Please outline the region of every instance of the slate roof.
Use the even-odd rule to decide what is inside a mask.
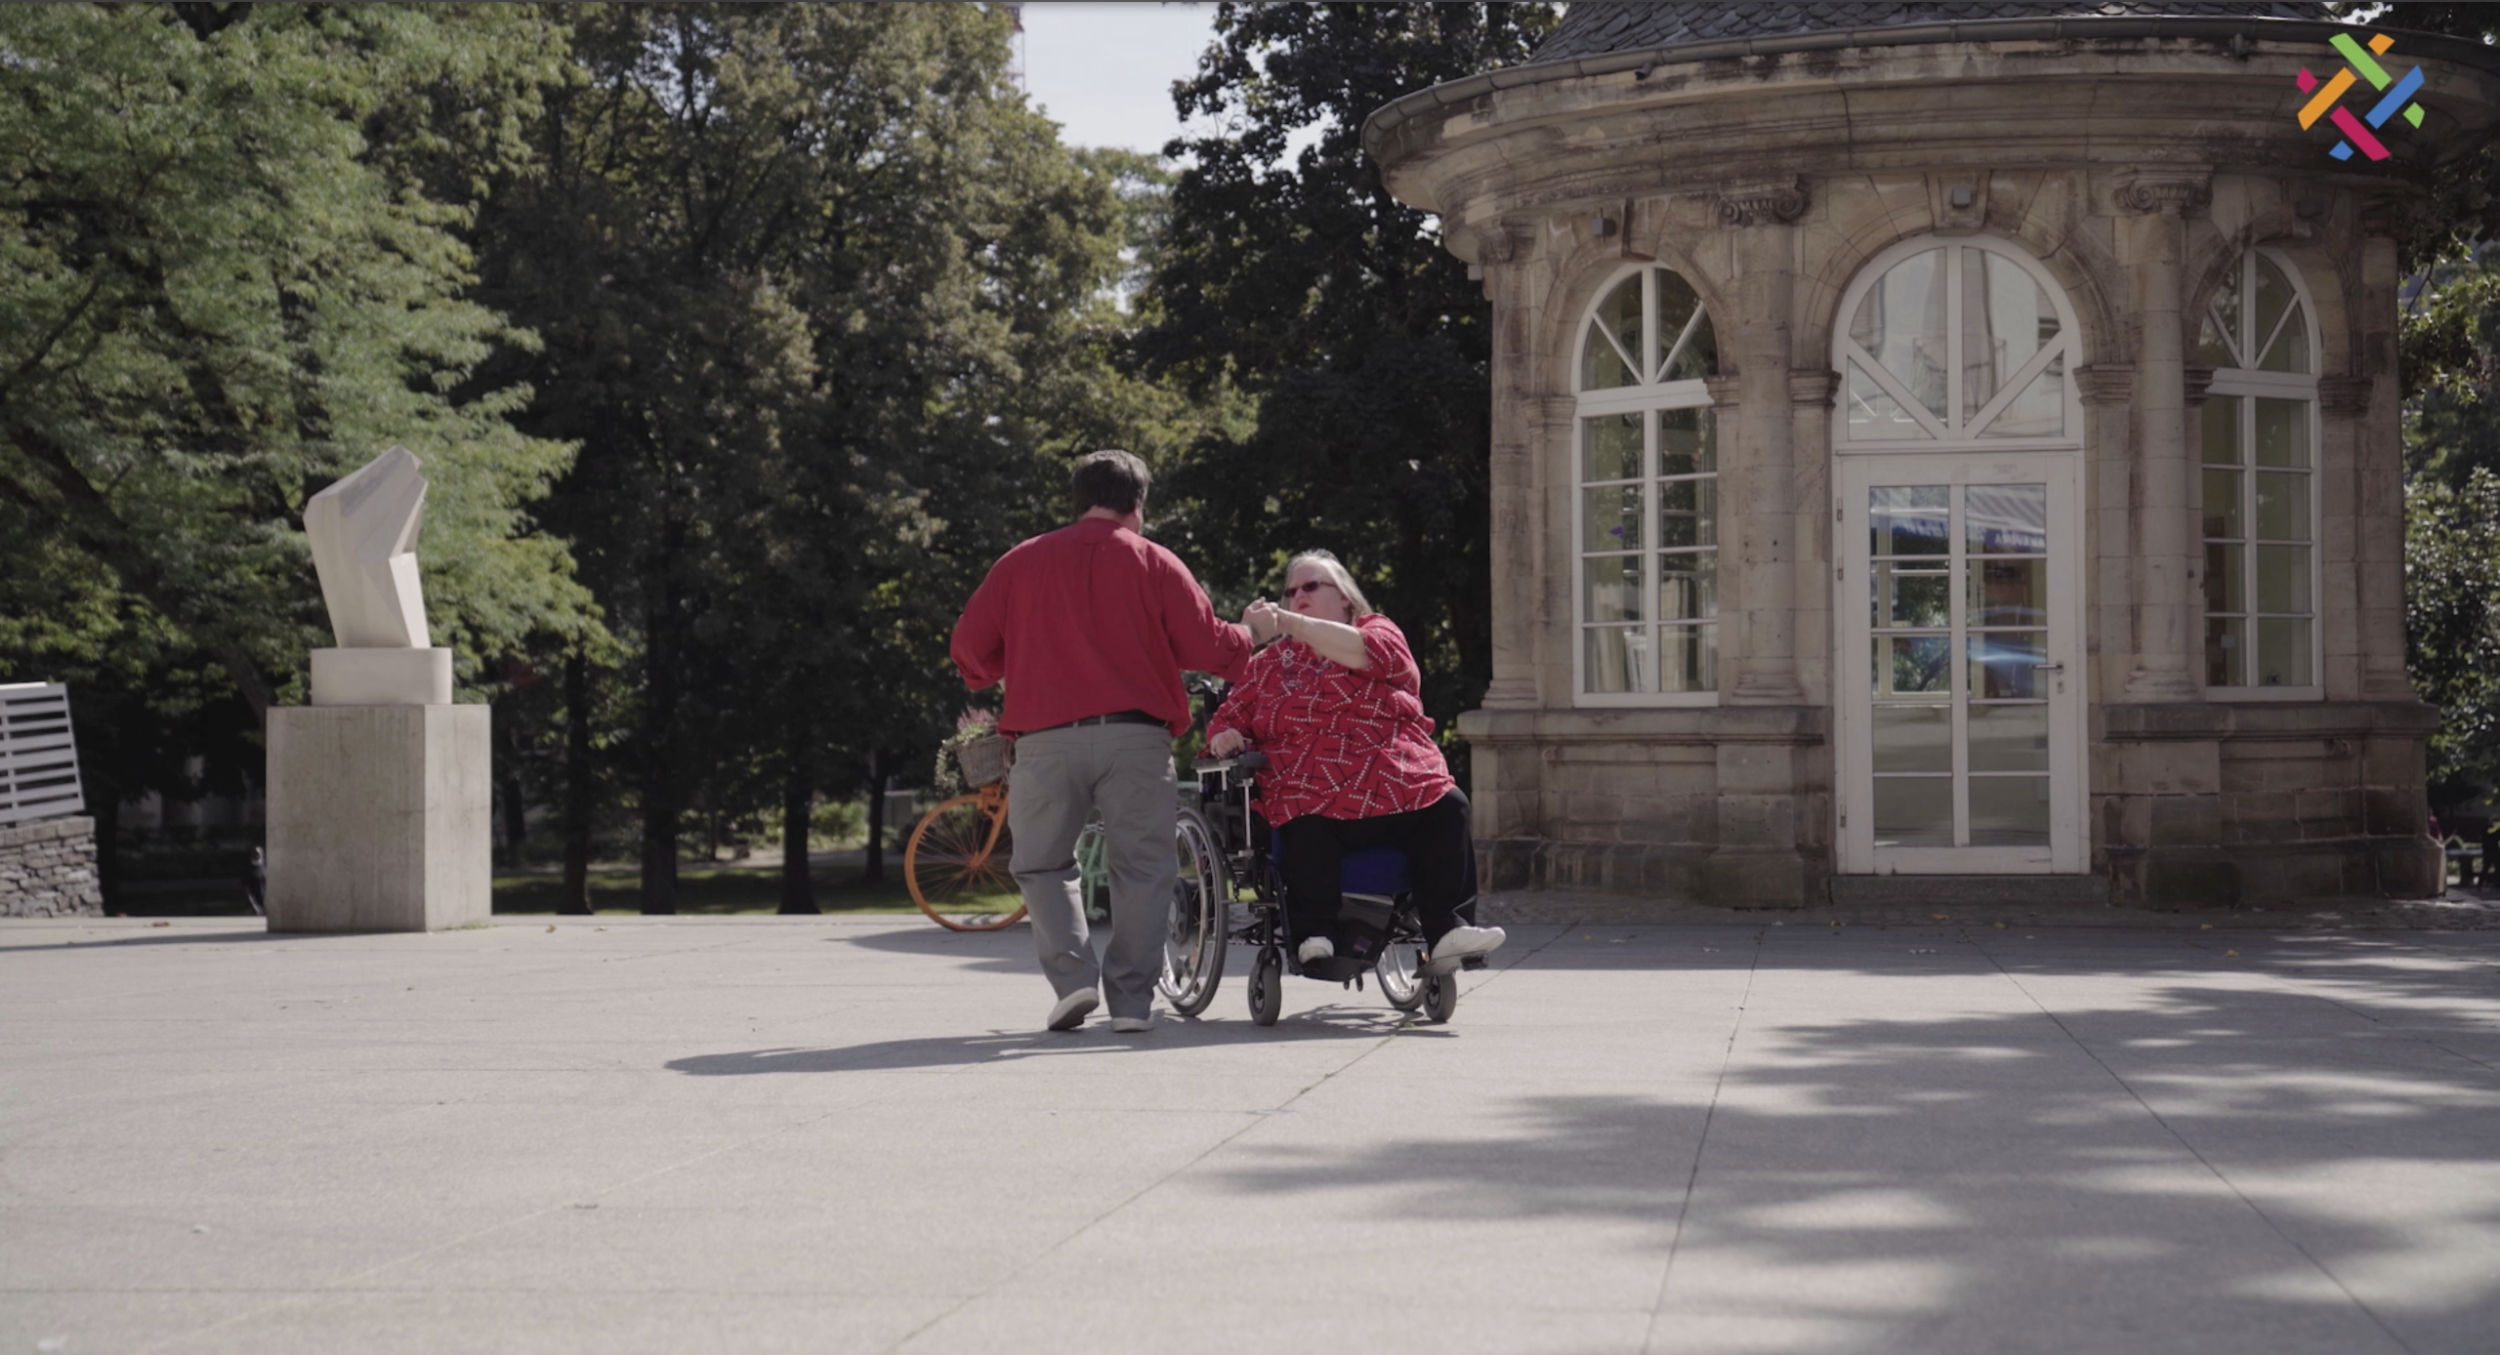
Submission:
[[[2030,3],[1919,3],[1913,0],[1812,3],[1776,0],[1581,0],[1571,4],[1553,33],[1529,60],[1531,64],[1604,54],[1757,37],[1929,23],[2055,18],[2124,17],[2243,17],[2334,20],[2325,3],[2220,2],[2141,0],[2052,0]]]

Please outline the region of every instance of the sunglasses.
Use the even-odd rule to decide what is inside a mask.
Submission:
[[[1288,587],[1283,590],[1283,597],[1289,600],[1301,594],[1313,592],[1324,587],[1332,587],[1328,580],[1311,580],[1300,585]]]

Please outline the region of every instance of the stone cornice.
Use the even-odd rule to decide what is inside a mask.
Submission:
[[[1838,372],[1826,369],[1791,369],[1788,379],[1790,400],[1793,405],[1831,407],[1839,388],[1841,378]]]
[[[1739,377],[1734,373],[1704,378],[1704,384],[1712,398],[1715,407],[1732,408],[1739,404]]]
[[[1791,177],[1783,180],[1721,188],[1715,195],[1719,220],[1726,225],[1744,227],[1765,223],[1790,224],[1803,215],[1810,201],[1802,177]]]
[[[2345,375],[2320,376],[2318,383],[2318,395],[2322,414],[2351,415],[2365,412],[2369,408],[2374,382],[2370,378]]]
[[[2197,405],[2207,398],[2216,370],[2208,366],[2189,364],[2182,367],[2183,400],[2190,405]]]
[[[2085,405],[2124,405],[2132,399],[2135,370],[2130,364],[2097,363],[2077,367],[2074,372],[2080,399]]]

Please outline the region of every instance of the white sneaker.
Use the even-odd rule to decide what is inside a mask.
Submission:
[[[1445,975],[1456,971],[1462,961],[1471,956],[1488,954],[1506,941],[1506,933],[1502,928],[1469,926],[1462,925],[1445,934],[1433,948],[1429,962],[1432,973]]]
[[[1331,958],[1335,955],[1333,943],[1327,936],[1313,936],[1305,939],[1297,953],[1299,962],[1306,966],[1316,961]]]
[[[1070,993],[1060,998],[1051,1008],[1045,1027],[1051,1031],[1065,1031],[1075,1029],[1099,1004],[1099,994],[1091,988]]]
[[[1151,1014],[1137,1017],[1116,1016],[1111,1019],[1110,1025],[1113,1032],[1125,1034],[1146,1032],[1151,1029],[1153,1022]]]

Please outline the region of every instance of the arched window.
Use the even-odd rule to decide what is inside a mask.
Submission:
[[[2205,553],[2205,684],[2210,688],[2291,696],[2318,696],[2316,623],[2318,511],[2316,481],[2318,437],[2315,321],[2294,265],[2275,252],[2258,248],[2235,261],[2204,316],[2196,360],[2216,372],[2201,414],[2201,514]]]
[[[1577,689],[1582,704],[1671,704],[1716,698],[1716,428],[1704,379],[1717,373],[1715,338],[1709,319],[1689,283],[1669,269],[1647,267],[1628,271],[1603,291],[1584,324],[1576,367],[1578,402],[1575,466]]]
[[[1845,418],[1837,440],[1848,443],[2004,443],[2072,438],[2067,375],[2074,340],[2057,300],[2033,265],[1987,243],[1941,243],[1894,261],[1860,297],[1842,338]]]

